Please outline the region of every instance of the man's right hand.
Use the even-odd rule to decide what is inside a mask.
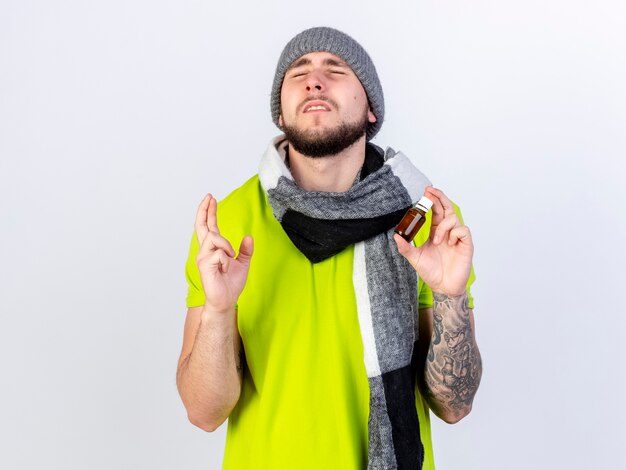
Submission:
[[[253,239],[249,236],[244,237],[240,244],[239,255],[235,258],[235,252],[228,240],[221,236],[217,224],[217,201],[211,194],[207,194],[200,204],[195,221],[195,229],[200,248],[196,260],[206,298],[205,308],[212,312],[219,313],[225,313],[233,310],[246,282],[253,250]]]

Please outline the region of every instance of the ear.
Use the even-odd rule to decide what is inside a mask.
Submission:
[[[283,113],[279,114],[278,123],[279,123],[279,127],[283,128],[283,119],[282,114]]]
[[[372,112],[370,108],[368,111],[368,120],[370,123],[374,123],[378,120],[377,119],[373,112]]]

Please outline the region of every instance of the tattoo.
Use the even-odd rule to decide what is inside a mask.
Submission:
[[[480,382],[482,371],[482,364],[480,354],[475,343],[470,321],[467,295],[455,296],[448,296],[444,294],[433,293],[434,298],[433,309],[433,333],[427,357],[424,377],[429,403],[434,411],[440,411],[461,417],[469,410]]]
[[[434,359],[434,345],[440,344],[441,340],[441,335],[443,331],[443,327],[442,323],[443,319],[439,313],[433,312],[433,333],[434,337],[431,342],[429,350],[428,358],[431,363]]]

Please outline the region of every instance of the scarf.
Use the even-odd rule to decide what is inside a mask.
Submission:
[[[365,161],[358,181],[346,192],[326,192],[306,191],[298,187],[285,163],[288,143],[284,136],[278,136],[268,147],[260,163],[259,178],[274,214],[293,243],[312,263],[320,262],[338,253],[348,246],[354,244],[353,280],[370,394],[370,406],[368,424],[368,470],[421,469],[424,454],[415,402],[416,345],[418,330],[417,273],[397,249],[393,229],[410,206],[419,200],[430,182],[403,154],[387,147],[386,151],[367,143]]]

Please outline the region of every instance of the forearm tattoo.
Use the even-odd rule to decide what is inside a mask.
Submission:
[[[424,375],[426,396],[432,409],[446,414],[461,417],[469,410],[480,382],[482,371],[481,357],[475,342],[471,326],[467,294],[459,296],[448,296],[444,294],[434,293],[433,310],[433,331],[425,366]]]

